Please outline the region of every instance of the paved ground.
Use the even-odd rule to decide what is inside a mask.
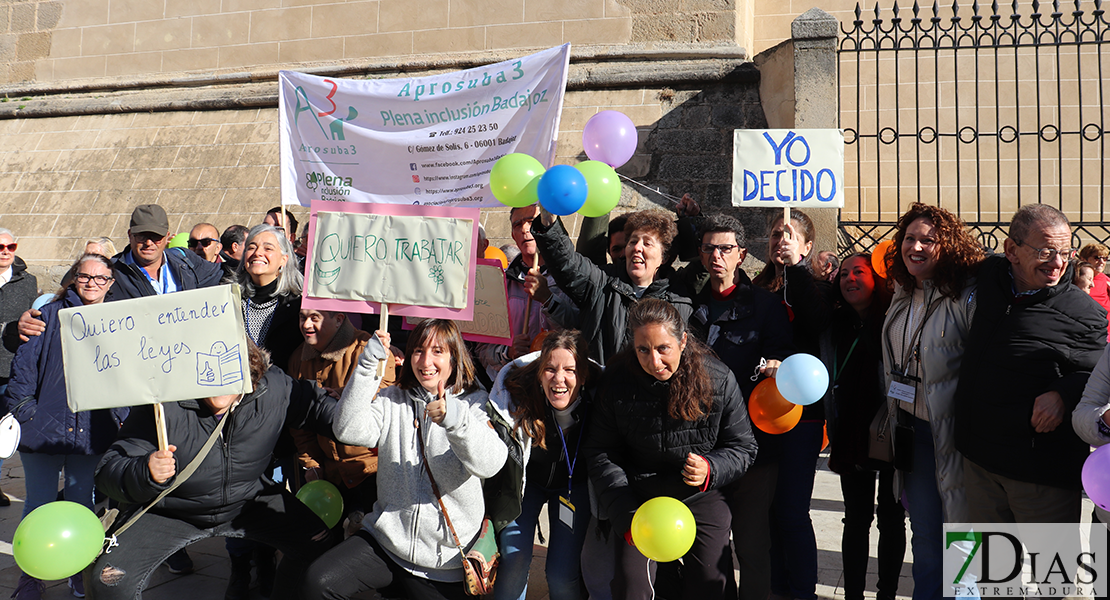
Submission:
[[[817,474],[811,512],[817,539],[820,571],[817,591],[820,598],[841,599],[844,593],[840,587],[841,569],[840,541],[843,506],[838,477],[825,467],[824,460]],[[195,544],[188,549],[196,565],[196,573],[183,576],[173,576],[163,567],[159,568],[144,596],[145,600],[197,600],[222,599],[229,570],[222,537]],[[0,599],[11,595],[20,573],[11,555],[11,540],[22,513],[23,471],[17,454],[0,468],[0,486],[13,500],[11,507],[0,508]],[[529,600],[546,600],[547,595],[542,573],[545,550],[537,546],[528,596]],[[911,567],[912,557],[907,544],[898,598],[909,598],[912,591]],[[61,600],[72,597],[64,582],[52,582],[47,589],[44,600]],[[877,534],[873,528],[869,572],[869,598],[874,597]],[[1091,512],[1089,501],[1084,499],[1086,516]],[[255,590],[251,598],[260,598]],[[365,594],[364,598],[373,598],[373,594]]]

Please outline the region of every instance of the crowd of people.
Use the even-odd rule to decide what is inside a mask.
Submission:
[[[547,543],[546,578],[552,600],[631,598],[816,599],[818,555],[810,508],[818,457],[827,431],[830,468],[839,475],[844,499],[843,588],[847,600],[864,598],[871,523],[879,517],[878,599],[895,598],[910,525],[915,600],[941,599],[944,522],[1072,523],[1080,520],[1080,469],[1091,446],[1110,442],[1109,278],[1103,273],[1110,249],[1095,243],[1076,253],[1067,217],[1049,205],[1023,205],[1014,216],[1001,253],[988,255],[957,216],[939,207],[914,203],[898,222],[893,242],[884,256],[815,252],[815,224],[798,209],[767,224],[766,267],[752,279],[742,267],[750,247],[744,226],[727,214],[706,214],[686,196],[673,211],[647,210],[585,222],[576,245],[559,219],[535,205],[509,212],[515,254],[505,271],[513,339],[506,345],[466,342],[454,321],[428,318],[409,331],[357,315],[301,308],[305,239],[292,215],[277,206],[256,226],[196,224],[184,248],[170,248],[167,213],[157,205],[136,206],[120,253],[107,238],[91,239],[57,291],[39,299],[12,232],[0,228],[1,403],[24,425],[20,450],[28,492],[23,515],[56,498],[62,471],[65,498],[93,508],[98,494],[127,513],[151,507],[69,586],[77,597],[136,599],[160,564],[179,574],[193,570],[186,546],[205,537],[225,537],[231,570],[226,599],[247,598],[254,568],[260,593],[271,598],[348,598],[371,588],[386,598],[463,598],[464,551],[485,535],[496,536],[501,553],[494,598],[525,599],[536,530]],[[168,448],[159,449],[151,406],[75,413],[68,410],[57,313],[63,308],[221,285],[239,283],[254,392],[167,404]],[[829,391],[787,432],[762,432],[749,417],[748,398],[792,354],[818,355],[830,374]],[[683,502],[694,516],[697,536],[680,564],[657,564],[636,549],[632,519],[641,503],[662,495]],[[319,479],[334,483],[344,499],[344,517],[332,528],[292,496],[299,485]],[[40,599],[44,583],[24,573],[13,598]]]

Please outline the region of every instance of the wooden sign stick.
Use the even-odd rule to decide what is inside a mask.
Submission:
[[[529,293],[525,309],[522,329],[521,334],[526,334],[529,329],[530,311],[532,303],[532,295]],[[538,269],[539,254],[537,252],[534,257],[531,269]]]
[[[786,230],[787,225],[791,224],[791,209],[789,205],[784,206],[784,230],[783,235],[789,239],[789,235]]]
[[[389,307],[388,303],[383,302],[380,306],[380,312],[379,329],[383,331],[388,331]],[[387,360],[383,360],[378,362],[377,371],[377,377],[381,378],[384,377],[386,366],[387,368]],[[386,352],[389,353],[390,349],[386,347]]]
[[[160,403],[156,403],[154,406],[154,411],[158,448],[160,451],[168,449],[168,443],[165,419],[164,406]]]

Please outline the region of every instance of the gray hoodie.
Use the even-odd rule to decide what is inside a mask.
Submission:
[[[406,390],[393,386],[378,392],[377,363],[388,356],[378,337],[373,337],[360,357],[354,373],[343,392],[334,429],[338,441],[347,444],[378,448],[378,498],[372,514],[366,516],[362,525],[402,567],[416,575],[430,580],[448,582],[463,580],[462,559],[441,512],[423,464],[417,435],[423,433],[426,454],[449,516],[464,547],[476,540],[485,511],[481,480],[496,475],[506,460],[507,448],[490,425],[485,412],[486,393],[480,390],[459,396],[448,393],[446,417],[439,425],[424,416],[424,406],[435,398],[421,388]],[[420,421],[419,429],[414,425],[417,417]]]

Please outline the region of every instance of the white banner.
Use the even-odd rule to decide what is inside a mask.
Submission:
[[[843,132],[838,129],[774,129],[770,130],[734,130],[733,188],[733,205],[743,207],[842,208],[844,203],[844,145]]]
[[[525,57],[472,69],[428,77],[367,80],[324,78],[288,71],[279,72],[279,106],[282,203],[309,206],[312,200],[426,205],[499,206],[489,189],[489,174],[496,160],[512,152],[529,154],[548,167],[553,161],[569,63],[569,43]]]

